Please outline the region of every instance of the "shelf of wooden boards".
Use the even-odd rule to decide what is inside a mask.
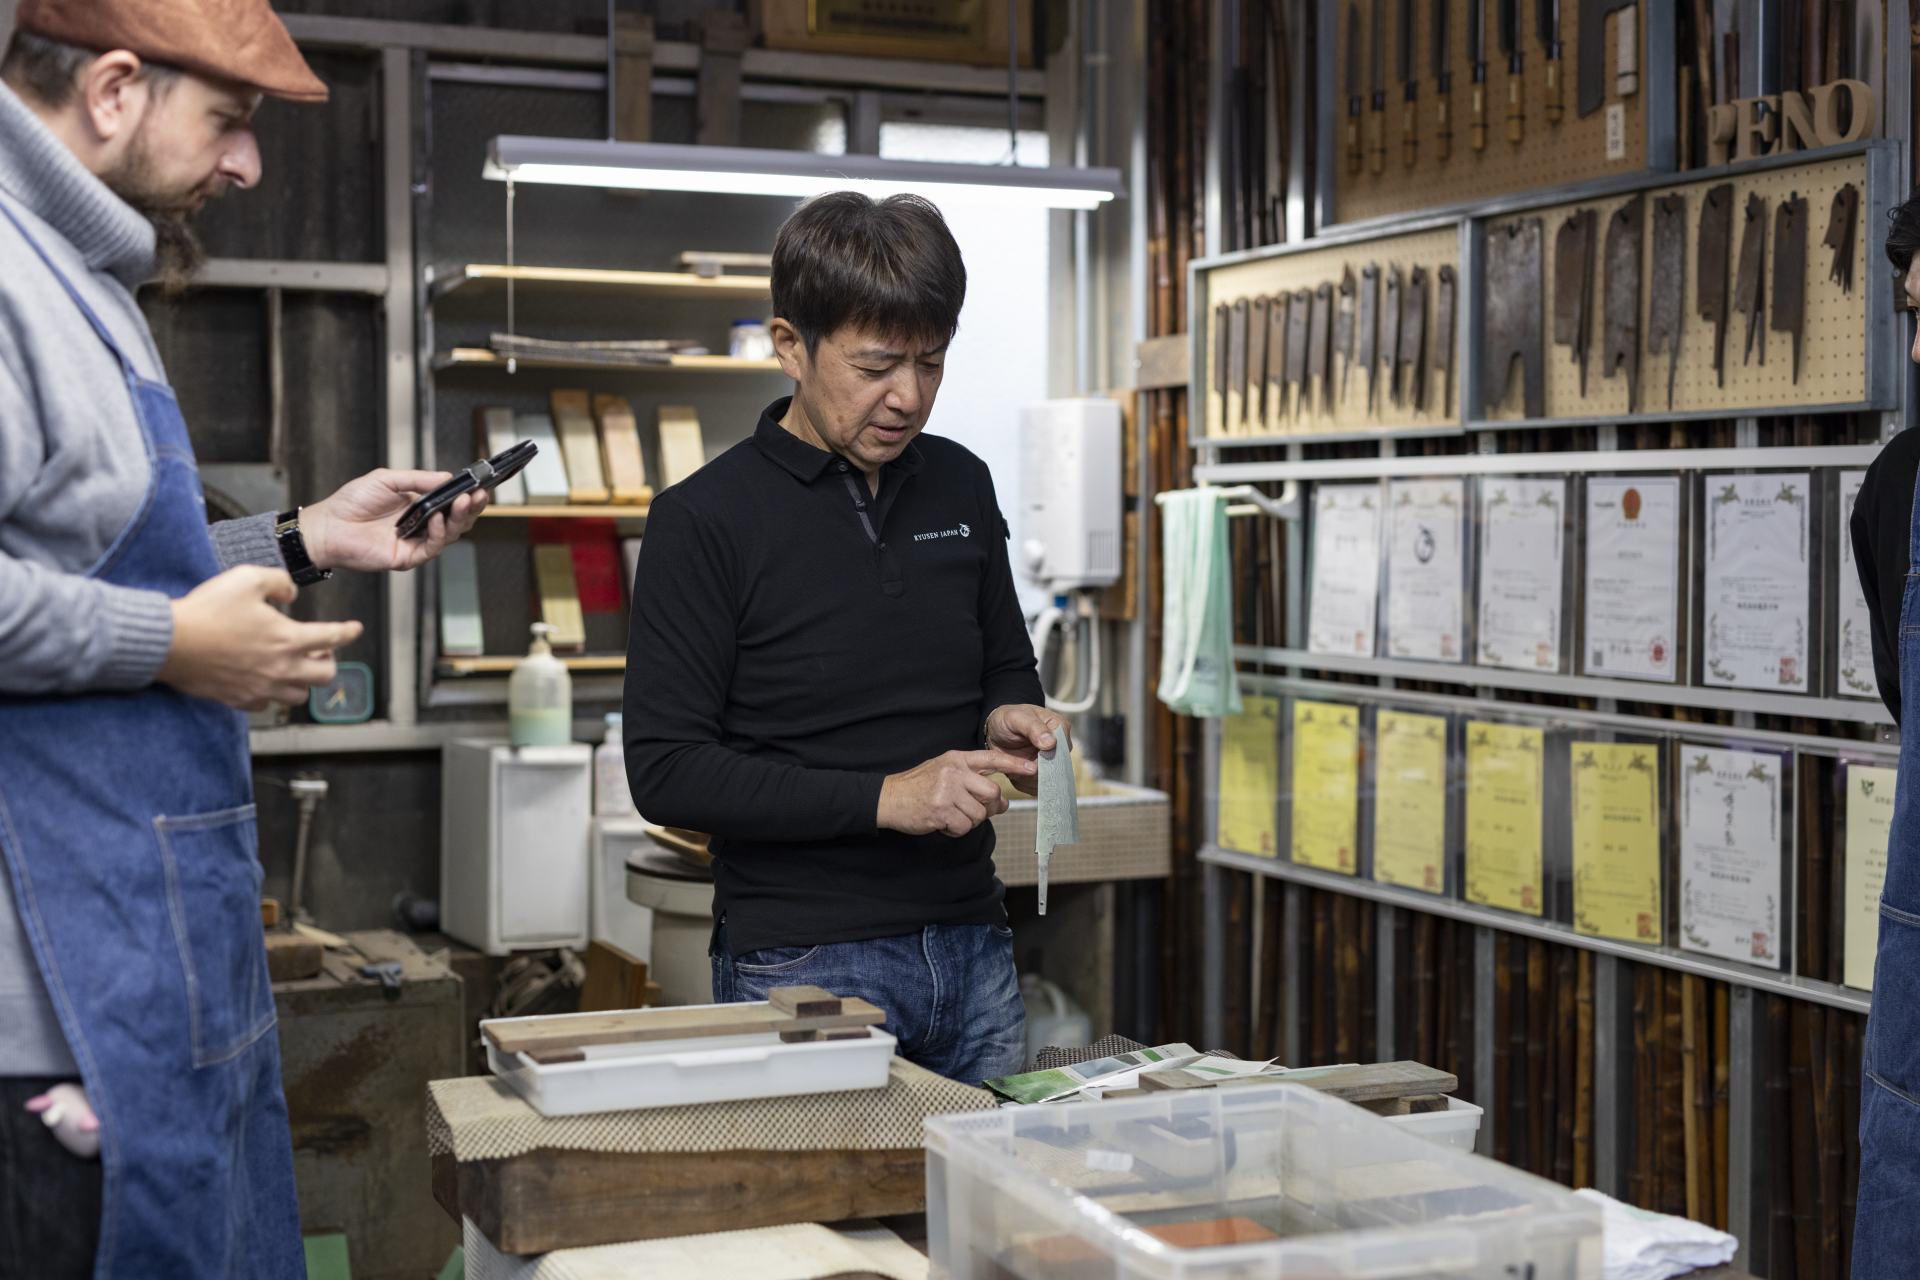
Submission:
[[[436,664],[440,674],[451,676],[492,675],[508,673],[526,657],[522,654],[506,656],[441,656]],[[624,670],[626,663],[625,655],[559,655],[562,662],[570,671],[595,672],[615,672]]]
[[[481,514],[483,518],[546,519],[556,518],[589,519],[644,520],[648,516],[650,504],[615,505],[611,504],[503,504],[497,502],[488,506]]]
[[[750,275],[704,277],[688,272],[675,272],[531,266],[477,263],[458,266],[431,281],[430,296],[436,301],[459,291],[463,296],[489,295],[503,290],[508,283],[543,290],[623,292],[638,297],[703,298],[763,302],[770,300],[770,277]]]
[[[514,361],[518,368],[608,372],[622,374],[683,373],[742,374],[779,373],[780,365],[776,359],[752,360],[715,355],[675,355],[656,363],[625,363],[532,356],[518,356]],[[436,353],[431,360],[436,372],[454,369],[507,369],[510,359],[486,348],[458,347]]]

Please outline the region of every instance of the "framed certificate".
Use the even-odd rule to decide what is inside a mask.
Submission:
[[[1541,728],[1471,720],[1466,726],[1465,877],[1467,901],[1536,916],[1543,914],[1544,896],[1543,794],[1545,731]]]
[[[1565,671],[1564,639],[1566,610],[1566,480],[1491,477],[1480,482],[1477,571],[1479,586],[1474,630],[1475,662],[1480,665],[1559,674]]]
[[[1350,875],[1357,871],[1359,782],[1361,751],[1359,708],[1351,705],[1301,700],[1293,702],[1291,745],[1291,860],[1297,864]]]
[[[1275,697],[1244,694],[1241,714],[1222,718],[1216,839],[1223,848],[1268,857],[1278,856],[1279,742],[1281,700]]]
[[[1682,743],[1678,749],[1680,809],[1678,870],[1680,945],[1685,949],[1774,969],[1782,968],[1783,836],[1785,825],[1784,759],[1780,756]]]
[[[1374,657],[1380,576],[1381,490],[1377,484],[1356,485],[1319,485],[1315,487],[1307,649],[1316,654]]]
[[[1580,934],[1648,944],[1662,942],[1661,807],[1661,754],[1657,744],[1601,742],[1575,739],[1568,744],[1574,927]]]
[[[1464,479],[1398,480],[1389,483],[1386,585],[1387,605],[1383,646],[1389,657],[1459,664],[1466,658],[1465,571],[1466,492]]]
[[[1841,764],[1846,799],[1843,812],[1845,861],[1842,918],[1845,985],[1872,990],[1877,947],[1880,899],[1886,875],[1888,843],[1894,814],[1896,769],[1849,762]]]
[[[1580,644],[1583,674],[1674,683],[1680,671],[1677,648],[1681,625],[1683,498],[1681,480],[1672,476],[1590,477],[1585,488],[1584,595]]]
[[[1449,721],[1443,716],[1381,709],[1376,713],[1372,821],[1372,874],[1375,881],[1441,895],[1447,887]]]
[[[1703,475],[1703,587],[1699,605],[1700,681],[1707,685],[1799,693],[1810,692],[1812,595],[1811,486],[1809,472]]]
[[[1872,650],[1872,625],[1859,577],[1850,528],[1852,512],[1866,474],[1865,470],[1844,470],[1836,473],[1838,491],[1832,528],[1836,546],[1831,643],[1834,694],[1844,697],[1878,698],[1878,688]]]

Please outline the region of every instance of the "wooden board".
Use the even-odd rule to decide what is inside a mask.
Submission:
[[[274,982],[296,981],[314,977],[321,971],[325,948],[319,943],[296,933],[269,933],[265,939],[270,980]]]
[[[504,1054],[699,1037],[809,1031],[830,1031],[881,1025],[886,1013],[863,999],[847,997],[840,1015],[806,1018],[792,1017],[766,1003],[702,1008],[641,1010],[486,1024],[481,1029],[494,1046]]]
[[[648,964],[615,945],[595,939],[589,945],[585,960],[586,974],[581,993],[580,1012],[591,1012],[631,1010],[658,1004],[662,996],[661,987],[649,980]]]
[[[842,999],[820,987],[812,985],[796,985],[772,988],[768,992],[768,1001],[775,1008],[791,1017],[808,1018],[840,1015],[843,1011]]]
[[[595,427],[590,392],[576,389],[555,389],[550,396],[550,409],[567,467],[570,503],[602,504],[611,501],[612,494],[606,484],[600,440]]]
[[[631,1154],[541,1149],[514,1158],[458,1163],[450,1153],[433,1157],[435,1199],[455,1218],[469,1217],[496,1248],[517,1255],[672,1236],[922,1212],[925,1207],[926,1152],[918,1148],[878,1151],[755,1151]]]
[[[603,394],[594,396],[592,404],[599,431],[605,472],[615,504],[643,506],[650,502],[653,491],[647,479],[636,419],[628,401],[621,397]]]
[[[1284,1077],[1250,1078],[1260,1083],[1301,1083],[1353,1103],[1416,1098],[1454,1093],[1459,1087],[1455,1075],[1409,1060],[1383,1063],[1306,1069],[1287,1073]]]

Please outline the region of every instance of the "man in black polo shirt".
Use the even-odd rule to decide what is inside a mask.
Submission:
[[[988,819],[1007,808],[994,773],[1032,793],[1037,757],[1066,726],[1043,707],[1033,651],[1018,606],[1006,548],[1008,533],[986,465],[958,443],[923,434],[966,292],[962,255],[936,208],[915,196],[877,201],[844,191],[815,198],[790,217],[774,241],[771,335],[796,394],[766,408],[753,436],[654,500],[635,585],[625,703],[627,765],[637,806],[654,821],[713,833],[716,886],[712,960],[716,1001],[762,1000],[771,986],[812,984],[878,1004],[906,1057],[951,1078],[978,1082],[1024,1066],[1024,1019]]]

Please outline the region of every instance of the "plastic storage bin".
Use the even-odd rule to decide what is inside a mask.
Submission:
[[[1384,1280],[1600,1280],[1602,1259],[1600,1212],[1561,1186],[1422,1138],[1377,1116],[1303,1086],[1265,1085],[937,1117],[927,1120],[929,1242],[933,1276],[949,1280],[1277,1280],[1283,1277]]]
[[[1447,1110],[1411,1115],[1383,1117],[1389,1123],[1407,1132],[1415,1133],[1428,1140],[1469,1152],[1474,1151],[1484,1112],[1483,1108],[1450,1095]]]

